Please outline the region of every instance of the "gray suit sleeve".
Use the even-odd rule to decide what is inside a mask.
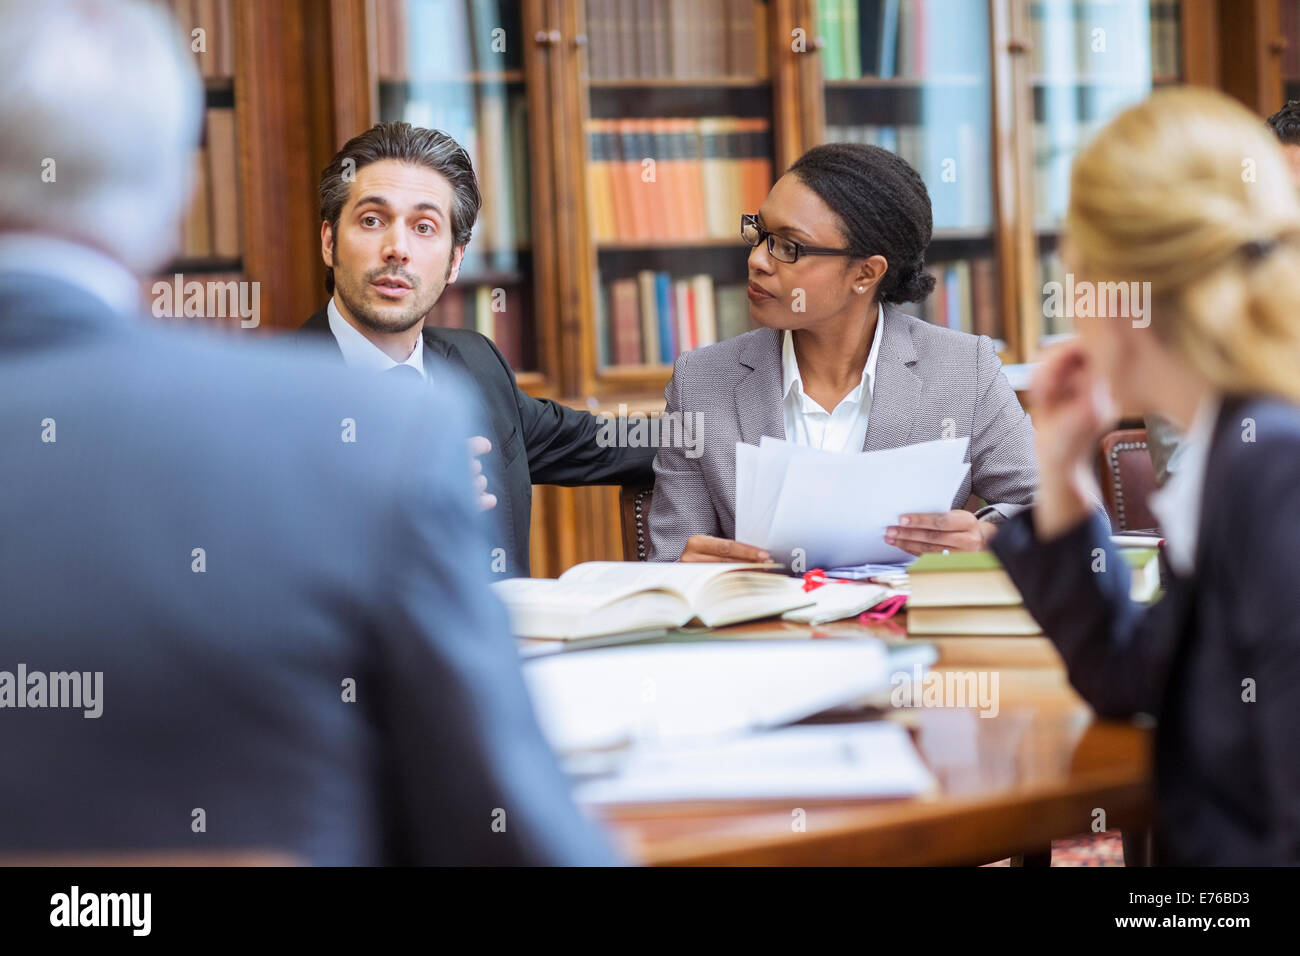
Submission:
[[[1001,364],[992,340],[986,336],[980,336],[977,347],[977,380],[982,390],[974,411],[970,452],[973,493],[989,503],[976,514],[983,520],[999,522],[1015,516],[1032,503],[1037,482],[1032,424],[1001,369]]]
[[[487,584],[488,546],[483,519],[474,502],[463,436],[470,434],[468,418],[446,401],[419,419],[401,455],[399,492],[392,507],[391,591],[377,597],[385,606],[373,634],[378,644],[373,687],[358,686],[358,702],[367,692],[380,724],[386,751],[378,758],[385,781],[392,858],[411,864],[609,864],[617,861],[601,834],[582,816],[570,798],[569,786],[538,726],[527,695],[505,611]]]
[[[720,535],[720,524],[711,500],[699,458],[688,457],[686,448],[665,446],[659,449],[654,462],[655,482],[649,522],[650,538],[649,559],[653,561],[675,561],[680,558],[688,539],[694,535]],[[686,372],[690,353],[684,353],[676,360],[673,375],[665,390],[666,413],[682,413],[681,383],[687,380]]]

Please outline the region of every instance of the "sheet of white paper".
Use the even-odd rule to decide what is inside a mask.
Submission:
[[[892,564],[910,560],[909,554],[883,541],[885,528],[896,523],[899,515],[908,512],[940,512],[949,510],[954,496],[970,465],[962,461],[968,438],[923,443],[871,453],[819,456],[797,455],[790,457],[766,541],[760,542],[776,560],[788,563],[800,558],[804,567],[839,567],[866,564]]]
[[[848,641],[709,642],[634,646],[586,651],[526,661],[523,672],[543,731],[556,751],[569,752],[615,747],[636,741],[716,737],[788,723],[889,687],[891,668],[886,646],[873,638]]]
[[[583,782],[574,789],[577,801],[588,804],[605,804],[703,800],[842,798],[846,799],[908,797],[929,791],[935,783],[903,726],[885,721],[797,726],[739,737],[730,741],[692,746],[679,744],[636,748],[614,776]]]
[[[735,518],[735,540],[744,543],[752,543],[762,529],[755,527],[754,519],[758,515],[753,503],[759,465],[759,447],[742,442],[736,442],[736,495]]]
[[[737,537],[738,541],[762,547],[769,536],[772,518],[777,504],[789,461],[798,454],[810,450],[798,445],[768,436],[763,436],[760,443],[749,509],[745,525],[753,540]],[[737,528],[741,520],[737,511]]]

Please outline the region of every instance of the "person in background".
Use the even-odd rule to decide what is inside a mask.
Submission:
[[[1300,100],[1289,100],[1283,107],[1267,118],[1266,124],[1276,137],[1280,144],[1289,169],[1292,186],[1300,187]],[[1163,485],[1170,474],[1178,468],[1180,433],[1172,424],[1158,416],[1150,415],[1145,420],[1148,433],[1148,447],[1156,472],[1157,486]]]
[[[328,302],[301,326],[301,336],[334,342],[336,356],[351,367],[436,382],[445,367],[471,377],[488,416],[486,435],[476,436],[474,453],[484,455],[480,483],[488,497],[484,504],[495,505],[491,573],[500,578],[528,575],[532,485],[650,484],[655,448],[600,443],[598,417],[552,400],[533,398],[517,386],[514,371],[494,343],[476,330],[435,327],[425,320],[448,284],[456,281],[481,203],[479,187],[468,153],[446,133],[397,122],[376,125],[347,142],[322,172],[319,185],[322,255],[325,261]],[[515,288],[506,295],[526,294]]]
[[[1163,91],[1114,118],[1075,160],[1064,241],[1065,259],[1079,281],[1151,283],[1150,325],[1113,318],[1079,318],[1077,340],[1044,357],[1033,383],[1039,487],[1033,508],[1006,523],[992,544],[1031,611],[1060,650],[1075,688],[1102,717],[1127,718],[1142,712],[1155,717],[1156,855],[1165,864],[1300,864],[1300,598],[1293,582],[1294,553],[1300,541],[1300,229],[1300,209],[1282,150],[1245,108],[1218,92],[1187,88]],[[1112,547],[1080,484],[1116,407],[1159,414],[1184,431],[1182,465],[1150,502],[1165,534],[1170,572],[1162,599],[1147,609],[1130,603],[1127,566]],[[1243,155],[1255,159],[1255,177],[1241,176]]]
[[[341,373],[326,350],[163,327],[141,315],[140,283],[173,257],[202,120],[203,87],[184,36],[157,3],[128,0],[0,0],[0,448],[0,755],[0,857],[52,862],[131,854],[182,862],[286,860],[314,864],[593,864],[614,860],[603,836],[581,816],[531,710],[506,616],[471,557],[487,551],[486,520],[474,501],[466,442],[474,429],[469,392],[448,377],[435,389]]]
[[[651,558],[662,561],[766,561],[769,554],[751,542],[734,542],[736,442],[758,444],[764,434],[836,453],[872,451],[943,438],[968,436],[970,469],[945,513],[902,515],[885,540],[910,553],[983,549],[998,524],[1032,500],[1035,483],[1031,423],[1006,380],[992,339],[937,326],[907,314],[901,305],[925,299],[936,282],[923,268],[933,226],[929,196],[920,175],[897,155],[873,146],[831,143],[808,151],[776,182],[760,210],[741,219],[741,237],[752,249],[748,258],[750,316],[761,329],[679,356],[666,391],[667,412],[702,415],[703,453],[698,458],[664,447],[655,460],[656,482],[650,517]],[[989,503],[975,513],[964,508],[972,494]]]

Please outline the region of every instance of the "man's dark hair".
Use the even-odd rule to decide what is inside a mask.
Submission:
[[[404,122],[391,122],[376,125],[348,141],[322,171],[319,187],[320,213],[323,221],[328,222],[337,242],[338,223],[356,173],[366,166],[382,160],[392,160],[428,168],[444,176],[453,188],[453,200],[449,215],[454,248],[468,244],[481,204],[481,195],[470,157],[464,148],[451,137],[440,131],[416,127]],[[333,269],[327,266],[325,283],[328,294],[334,291]]]
[[[924,257],[932,235],[932,211],[928,192],[919,174],[905,160],[882,148],[863,144],[835,143],[814,147],[797,160],[788,170],[820,197],[839,218],[852,256],[863,258],[881,254],[889,265],[876,295],[882,303],[921,301],[935,288],[935,278],[924,271]]]
[[[1284,106],[1267,119],[1266,123],[1283,145],[1300,145],[1300,100],[1288,100]]]

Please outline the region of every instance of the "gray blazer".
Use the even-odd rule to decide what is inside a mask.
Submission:
[[[474,425],[467,394],[455,385],[424,389],[340,369],[328,350],[172,329],[118,315],[84,291],[43,278],[0,274],[0,671],[102,673],[101,714],[88,720],[81,709],[0,709],[0,854],[169,850],[266,850],[316,864],[592,864],[615,859],[600,834],[580,815],[533,715],[504,609],[489,590],[487,521],[474,504],[464,443]]]
[[[953,508],[963,507],[972,493],[990,503],[978,515],[991,521],[1011,517],[1032,501],[1036,480],[1031,423],[1003,374],[992,340],[933,325],[887,305],[863,451],[882,450],[941,438],[969,436],[971,470],[953,498]],[[650,517],[651,560],[678,560],[689,537],[699,534],[733,538],[735,521],[736,442],[758,444],[764,435],[785,439],[782,405],[782,332],[761,329],[679,356],[666,391],[666,412],[702,413],[700,457],[688,457],[684,448],[661,447],[655,461],[656,482]]]

